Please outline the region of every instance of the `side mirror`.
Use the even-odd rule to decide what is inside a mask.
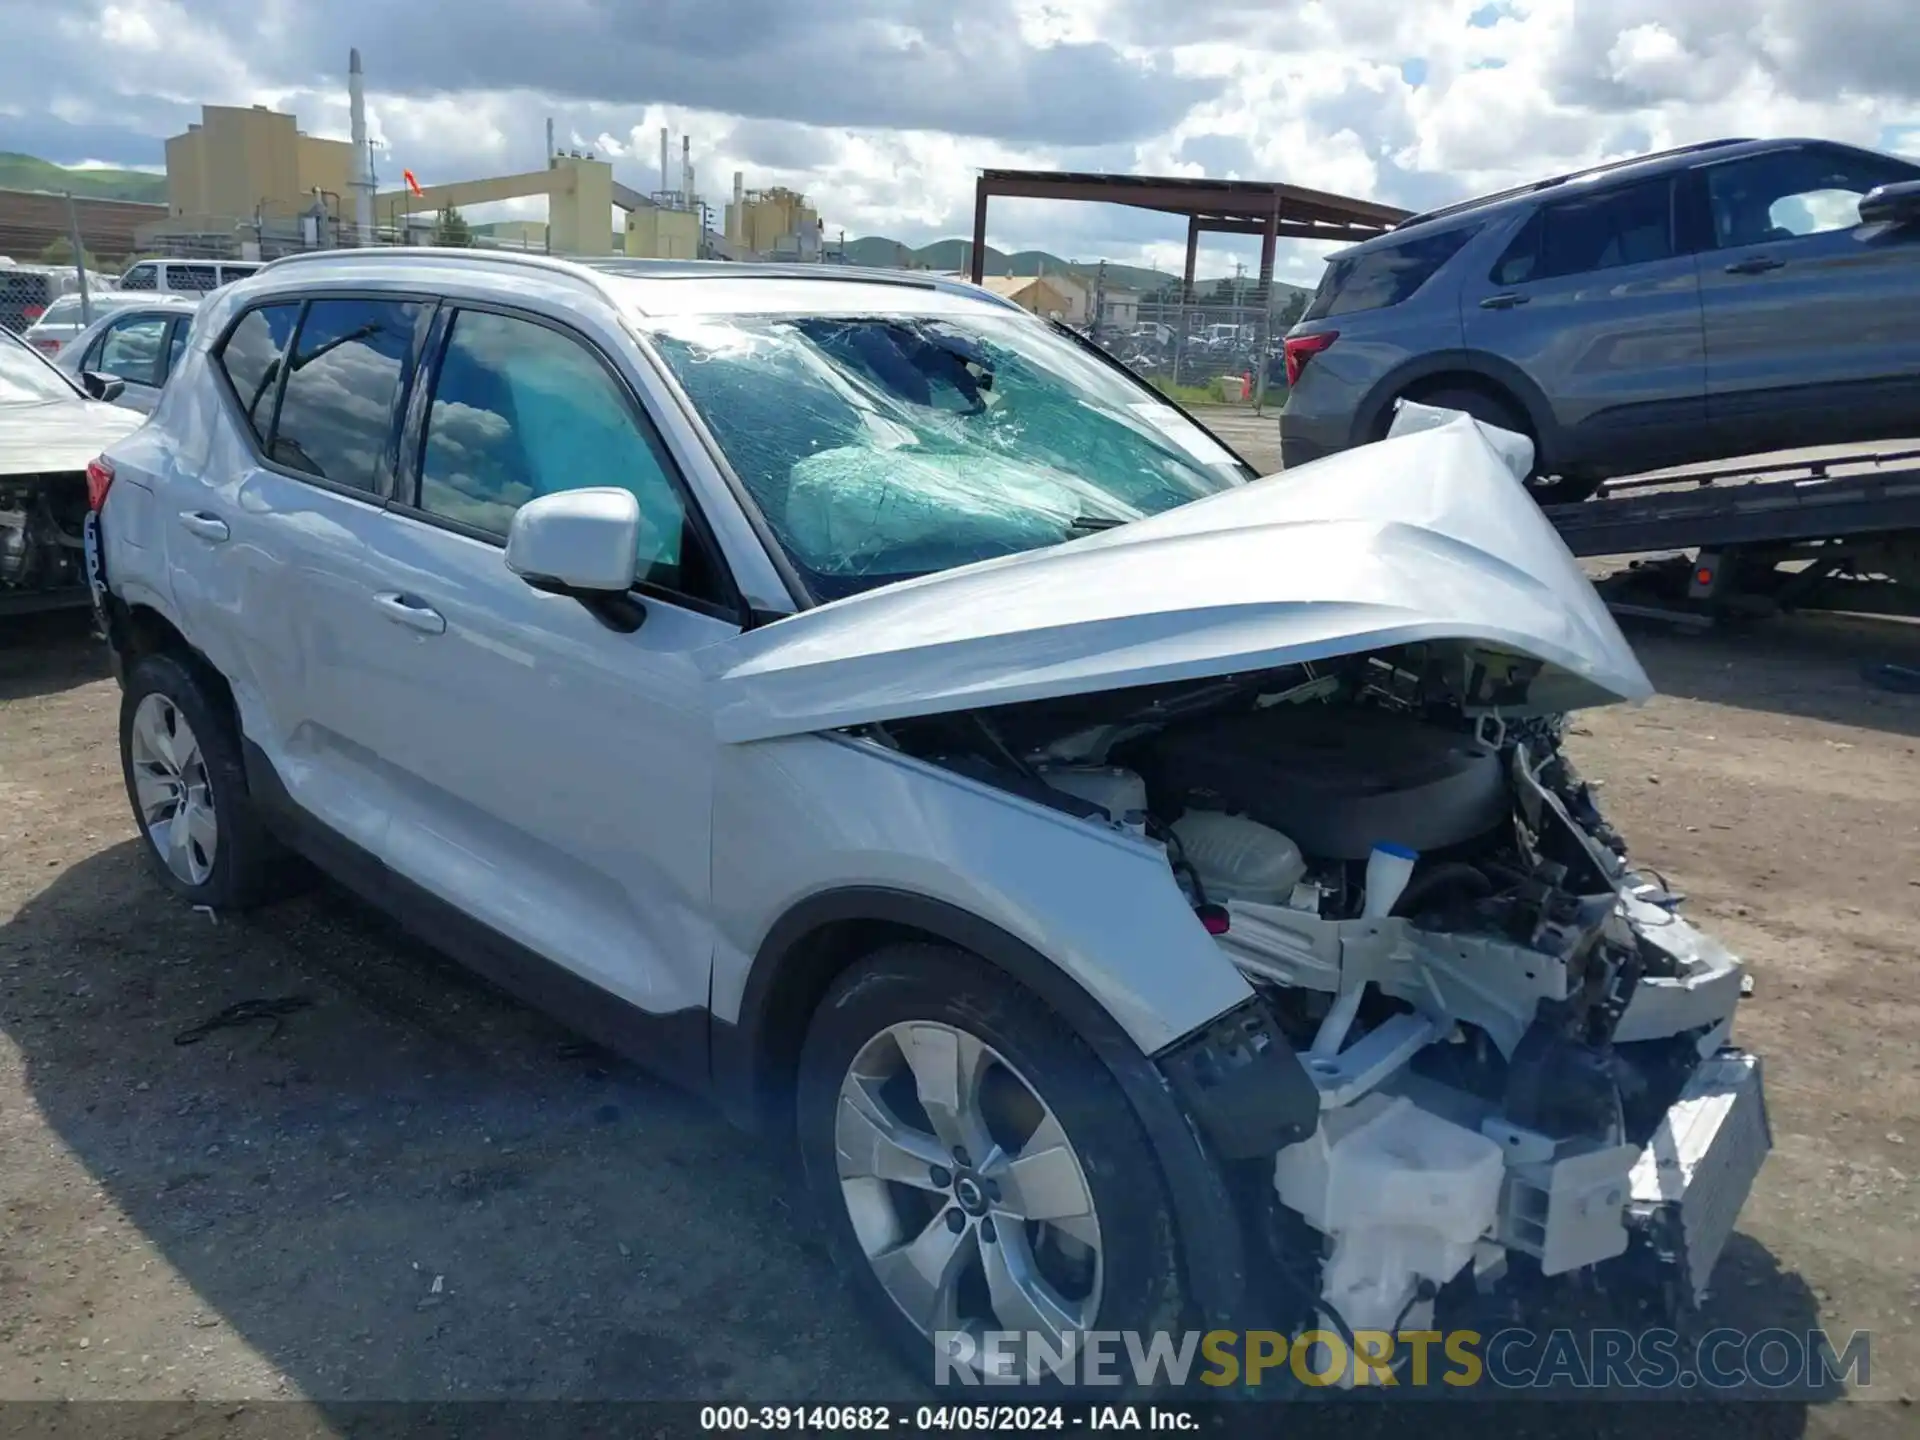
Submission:
[[[508,530],[505,565],[536,589],[577,598],[608,626],[627,634],[639,628],[646,612],[629,592],[635,579],[641,518],[638,501],[629,490],[608,487],[565,491],[536,498],[519,507]]]
[[[103,402],[111,402],[119,398],[125,391],[125,381],[118,377],[88,370],[80,376],[82,387],[91,398]]]
[[[1884,184],[1870,191],[1859,203],[1859,213],[1862,223],[1886,223],[1896,225],[1905,225],[1920,222],[1920,180]]]

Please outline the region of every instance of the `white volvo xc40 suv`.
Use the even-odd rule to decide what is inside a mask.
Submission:
[[[1336,1332],[1418,1328],[1451,1303],[1576,1273],[1685,1304],[1700,1295],[1769,1145],[1757,1060],[1728,1044],[1742,968],[1633,866],[1559,747],[1559,715],[1650,693],[1631,649],[1522,485],[1527,443],[1460,415],[1405,413],[1392,438],[1263,480],[1194,420],[1075,336],[958,282],[863,270],[614,262],[411,250],[298,256],[209,296],[153,419],[93,466],[86,556],[125,692],[120,736],[127,787],[159,879],[189,901],[225,908],[263,901],[302,856],[506,985],[717,1101],[734,1120],[790,1135],[850,1282],[920,1371],[1061,1379],[1053,1362],[1082,1332],[1319,1324]]]

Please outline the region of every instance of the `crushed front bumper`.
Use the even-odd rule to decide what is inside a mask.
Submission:
[[[1532,1256],[1547,1277],[1603,1264],[1622,1256],[1644,1274],[1649,1259],[1660,1274],[1661,1287],[1696,1305],[1704,1299],[1711,1276],[1772,1144],[1759,1057],[1727,1047],[1702,1060],[1645,1145],[1585,1149],[1572,1154],[1526,1155],[1524,1146],[1538,1139],[1491,1122],[1482,1129],[1508,1148],[1509,1162],[1495,1237],[1506,1250]]]
[[[1644,1234],[1660,1260],[1679,1267],[1696,1303],[1704,1298],[1711,1275],[1772,1144],[1759,1057],[1728,1048],[1703,1061],[1642,1152],[1630,1172],[1628,1215],[1630,1226]]]

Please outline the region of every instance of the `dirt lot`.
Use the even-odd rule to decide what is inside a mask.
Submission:
[[[700,1105],[584,1048],[541,1018],[494,994],[327,888],[246,919],[213,919],[173,903],[144,872],[122,793],[113,738],[118,693],[80,622],[9,622],[0,664],[0,1399],[56,1398],[853,1398],[914,1393],[853,1313],[776,1160]],[[1866,622],[1792,621],[1740,636],[1637,636],[1660,699],[1582,718],[1572,744],[1637,853],[1693,897],[1690,911],[1750,958],[1758,985],[1740,1021],[1744,1041],[1767,1055],[1777,1146],[1718,1275],[1711,1319],[1723,1324],[1873,1331],[1872,1405],[1766,1406],[1754,1434],[1913,1434],[1920,1383],[1920,1005],[1914,994],[1914,927],[1920,908],[1920,701],[1864,686],[1863,659],[1920,660],[1915,628]],[[283,1020],[176,1043],[183,1029],[240,1000],[292,996],[312,1002]]]

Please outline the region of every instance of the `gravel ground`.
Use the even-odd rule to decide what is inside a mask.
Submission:
[[[874,1345],[807,1224],[782,1161],[695,1101],[645,1078],[477,983],[331,888],[217,924],[169,899],[141,868],[112,740],[118,694],[83,624],[45,616],[0,636],[0,1399],[362,1399],[718,1397],[780,1401],[914,1395],[911,1381]],[[1637,635],[1660,699],[1581,717],[1571,745],[1639,856],[1692,896],[1691,913],[1749,957],[1758,983],[1739,1033],[1767,1056],[1777,1146],[1723,1261],[1709,1318],[1729,1325],[1873,1331],[1872,1404],[1758,1407],[1749,1433],[1864,1436],[1918,1433],[1920,1278],[1920,1008],[1912,991],[1913,929],[1920,906],[1920,699],[1878,693],[1857,679],[1863,659],[1920,660],[1920,632],[1905,626],[1826,619],[1775,623],[1742,636]],[[177,1043],[185,1028],[242,999],[304,999],[283,1019]]]

